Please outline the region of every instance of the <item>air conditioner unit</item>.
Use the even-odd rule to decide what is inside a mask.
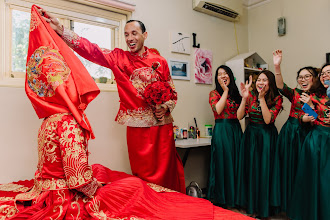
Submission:
[[[193,9],[197,11],[223,19],[230,21],[238,21],[243,11],[242,0],[193,0]]]

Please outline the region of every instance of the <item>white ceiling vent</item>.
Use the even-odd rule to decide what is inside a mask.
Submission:
[[[241,0],[193,0],[193,9],[197,11],[201,12],[230,21],[238,21],[241,15],[243,9],[242,2]]]

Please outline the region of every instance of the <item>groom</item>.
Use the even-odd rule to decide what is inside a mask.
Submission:
[[[166,60],[159,54],[157,50],[147,48],[144,43],[148,36],[145,26],[141,21],[135,20],[131,20],[126,23],[124,30],[125,41],[130,51],[125,51],[116,47],[114,50],[103,49],[92,43],[68,29],[62,26],[55,17],[41,9],[40,12],[44,18],[65,42],[74,50],[83,57],[95,63],[111,69],[116,79],[120,101],[120,107],[116,119],[117,122],[127,126],[127,143],[130,162],[132,173],[142,179],[180,192],[185,193],[185,186],[184,173],[182,163],[176,151],[173,135],[173,120],[171,113],[175,106],[177,97]],[[173,99],[166,102],[161,108],[156,110],[147,104],[143,98],[143,94],[147,85],[155,81],[161,81],[169,84],[173,90]]]

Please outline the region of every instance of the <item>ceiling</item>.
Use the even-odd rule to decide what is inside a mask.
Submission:
[[[252,7],[257,6],[266,2],[271,1],[269,0],[242,0],[244,6],[246,6],[248,8]]]

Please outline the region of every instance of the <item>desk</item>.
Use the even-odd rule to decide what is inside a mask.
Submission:
[[[203,138],[195,139],[189,138],[191,139],[177,139],[175,142],[175,146],[178,148],[186,149],[185,153],[182,160],[183,166],[185,166],[190,150],[193,148],[208,146],[212,145],[211,144],[211,138]]]

